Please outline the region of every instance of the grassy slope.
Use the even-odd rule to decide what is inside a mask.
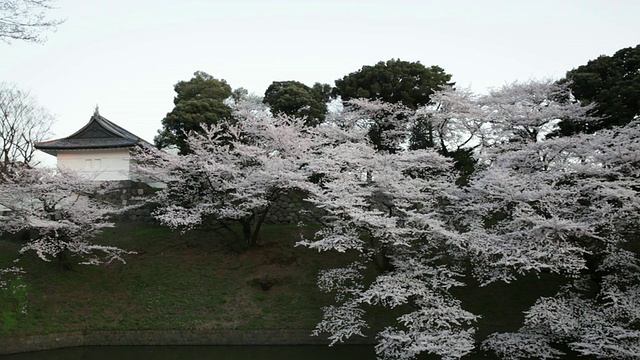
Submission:
[[[0,331],[0,337],[87,330],[203,329],[312,329],[322,316],[321,307],[331,302],[331,296],[319,292],[316,287],[317,272],[321,269],[343,265],[349,262],[349,255],[333,253],[320,253],[294,245],[300,236],[298,228],[283,226],[267,226],[262,233],[261,245],[246,252],[235,251],[231,235],[202,231],[193,231],[183,234],[159,227],[130,223],[123,223],[103,234],[103,242],[138,252],[126,257],[127,264],[115,263],[105,266],[77,266],[74,271],[61,271],[56,264],[43,262],[30,253],[22,255],[20,263],[26,270],[25,279],[28,285],[28,311],[9,331]],[[541,279],[529,278],[511,285],[495,284],[481,288],[470,286],[456,290],[467,309],[484,317],[477,323],[479,339],[494,331],[513,331],[519,327],[523,319],[523,313],[540,295],[552,295],[560,283],[552,277],[544,275]],[[9,266],[20,246],[20,241],[0,240],[0,266]],[[370,315],[375,326],[387,326],[393,311],[378,310]],[[261,283],[272,283],[272,287],[266,291],[261,288]]]
[[[25,279],[29,287],[28,312],[15,327],[0,336],[85,330],[201,329],[312,329],[321,317],[321,307],[331,299],[318,291],[315,285],[318,269],[344,263],[346,258],[332,254],[320,254],[305,248],[293,246],[299,238],[299,229],[273,226],[265,229],[261,245],[244,253],[234,251],[232,244],[224,244],[229,235],[194,230],[183,235],[165,228],[136,224],[124,223],[105,232],[103,241],[138,253],[126,257],[127,264],[115,263],[104,266],[78,266],[72,271],[61,271],[55,263],[46,263],[37,259],[34,254],[22,254],[20,264],[26,270]],[[7,266],[18,252],[19,241],[0,241],[0,266]],[[261,288],[262,283],[274,285],[266,291]]]

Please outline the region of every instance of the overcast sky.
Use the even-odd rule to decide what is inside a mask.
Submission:
[[[8,81],[28,90],[57,117],[54,138],[65,137],[82,127],[90,118],[97,103],[103,116],[151,142],[161,124],[161,120],[173,107],[173,85],[180,80],[188,80],[197,69],[226,80],[234,88],[243,87],[261,96],[272,81],[295,80],[311,85],[315,82],[334,84],[335,80],[368,65],[394,58],[443,67],[458,85],[480,92],[518,80],[562,77],[567,71],[601,55],[611,55],[620,49],[640,44],[640,1],[636,0],[460,0],[436,1],[340,0],[306,1],[236,0],[232,1],[192,0],[60,0],[51,15],[68,19],[43,45],[14,42],[10,45],[0,42],[0,81]]]

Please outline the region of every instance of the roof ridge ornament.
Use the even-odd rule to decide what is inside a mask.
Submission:
[[[92,115],[96,116],[100,116],[99,112],[99,108],[97,103],[94,110],[94,114]]]

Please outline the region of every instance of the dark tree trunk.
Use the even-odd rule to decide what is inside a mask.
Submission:
[[[73,270],[73,269],[71,261],[69,254],[67,250],[62,250],[56,255],[58,262],[61,267],[62,271],[68,271]]]
[[[391,258],[387,254],[386,248],[382,247],[376,252],[373,257],[373,262],[376,269],[379,273],[385,273],[393,270],[393,267],[391,263]]]
[[[246,219],[241,221],[244,242],[246,247],[249,248],[255,245],[254,238],[251,226],[252,220],[253,219]]]

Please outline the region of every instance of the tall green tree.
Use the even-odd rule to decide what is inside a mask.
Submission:
[[[622,126],[628,123],[640,114],[640,45],[633,47],[624,48],[618,51],[612,56],[603,55],[579,67],[567,72],[566,78],[560,81],[568,82],[573,95],[584,104],[593,104],[594,108],[590,114],[598,118],[587,122],[578,122],[567,120],[561,121],[559,133],[565,136],[582,132],[587,133],[592,133],[598,130],[618,126]]]
[[[328,85],[316,83],[313,88],[297,81],[274,81],[266,90],[263,102],[271,107],[272,113],[280,113],[305,119],[306,126],[314,126],[324,121],[327,110],[326,101],[328,100],[327,89]]]
[[[385,62],[379,62],[372,66],[364,66],[359,70],[349,74],[335,81],[334,96],[340,96],[342,100],[347,101],[358,98],[363,98],[391,103],[400,103],[409,109],[414,110],[429,103],[431,94],[447,85],[451,85],[451,75],[446,73],[441,67],[437,66],[426,67],[419,62],[410,62],[397,59],[392,59]],[[378,151],[396,152],[398,144],[390,147],[379,140],[386,138],[384,133],[402,131],[396,127],[407,123],[409,119],[399,119],[393,124],[373,117],[369,133],[369,138]]]
[[[364,66],[359,70],[349,74],[335,81],[334,95],[338,95],[345,101],[355,98],[364,98],[394,103],[400,102],[407,107],[415,110],[420,106],[428,104],[431,94],[450,82],[452,75],[446,73],[443,68],[436,66],[426,67],[419,62],[410,62],[397,59],[392,59],[385,62],[379,62],[373,66]]]
[[[311,89],[316,97],[317,98],[324,103],[328,103],[331,99],[332,98],[331,93],[333,88],[330,84],[316,82],[312,87]]]
[[[174,89],[177,94],[174,99],[174,108],[162,121],[162,128],[154,139],[157,148],[164,148],[170,146],[176,146],[181,154],[186,154],[190,152],[189,148],[186,142],[187,134],[193,131],[200,132],[203,125],[211,125],[216,124],[222,120],[231,117],[231,108],[225,104],[225,100],[232,96],[232,87],[223,79],[217,79],[205,72],[197,71],[189,81],[181,81],[174,85]]]

